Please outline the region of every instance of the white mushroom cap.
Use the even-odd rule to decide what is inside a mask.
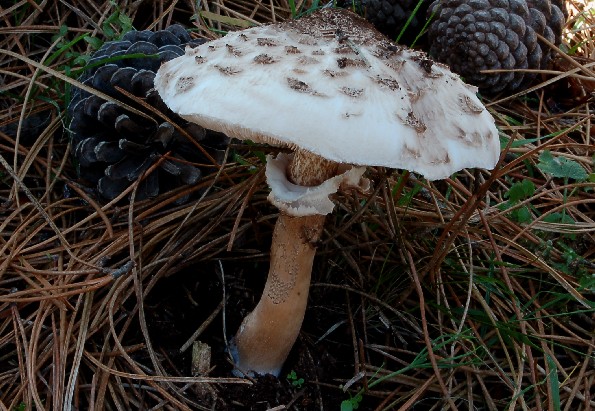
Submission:
[[[339,9],[323,9],[308,17],[279,24],[257,27],[230,33],[223,37],[186,51],[185,55],[163,64],[155,77],[155,86],[165,102],[172,110],[188,120],[237,138],[302,148],[336,162],[406,169],[420,173],[430,180],[444,178],[465,167],[494,168],[499,156],[499,138],[493,119],[476,96],[476,89],[464,83],[445,66],[432,62],[425,54],[392,44],[364,20],[350,12]]]

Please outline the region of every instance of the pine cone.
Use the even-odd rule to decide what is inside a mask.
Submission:
[[[342,7],[350,8],[355,5],[356,11],[363,16],[374,25],[377,29],[388,37],[394,40],[398,36],[419,3],[419,0],[358,0],[354,2],[353,0],[343,0]],[[425,14],[430,0],[422,0],[422,3],[410,22],[404,35],[399,41],[406,44],[414,40],[421,31],[425,22]]]
[[[44,129],[49,125],[52,118],[52,114],[50,110],[43,110],[43,111],[35,113],[23,118],[21,126],[19,143],[24,146],[32,146],[36,140]],[[12,138],[16,139],[19,122],[19,117],[10,118],[10,122],[4,125],[0,125],[0,132],[6,134]]]
[[[536,75],[520,72],[513,72],[490,74],[479,73],[481,70],[504,69],[542,69],[548,66],[552,53],[549,47],[538,40],[536,32],[554,44],[560,44],[562,31],[565,20],[565,9],[562,0],[436,0],[430,7],[429,13],[435,13],[435,21],[431,24],[428,35],[430,46],[430,53],[435,59],[448,65],[468,82],[479,87],[482,92],[491,94],[506,90],[512,92],[528,87]]]
[[[75,161],[80,178],[92,184],[103,198],[110,200],[118,196],[156,162],[159,166],[142,181],[137,190],[136,199],[149,198],[183,185],[194,184],[206,173],[215,171],[215,163],[223,161],[224,149],[229,140],[223,134],[211,132],[184,120],[167,108],[153,86],[155,74],[161,63],[184,54],[184,45],[199,45],[202,41],[192,40],[186,30],[180,25],[173,25],[164,30],[155,32],[147,31],[131,31],[120,40],[105,43],[90,59],[89,65],[98,64],[95,68],[87,70],[80,80],[84,83],[127,104],[147,114],[146,118],[85,91],[76,89],[68,109],[71,120],[69,127]],[[163,113],[172,123],[166,121],[115,88],[119,87]]]

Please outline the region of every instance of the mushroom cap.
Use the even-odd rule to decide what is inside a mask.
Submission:
[[[394,44],[363,19],[347,10],[323,9],[305,18],[230,33],[221,38],[187,50],[185,55],[163,64],[155,77],[155,86],[166,104],[185,119],[236,138],[304,149],[335,162],[406,169],[420,173],[430,180],[444,178],[465,167],[493,168],[498,161],[500,145],[494,120],[477,97],[475,88],[466,84],[446,67],[429,59],[425,54]]]

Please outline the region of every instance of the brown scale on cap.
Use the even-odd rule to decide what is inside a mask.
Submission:
[[[362,59],[353,59],[345,57],[341,57],[336,60],[337,62],[337,66],[342,69],[349,67],[361,68],[365,68],[367,65],[366,61]]]
[[[403,153],[404,153],[404,155],[415,159],[420,157],[421,155],[419,149],[415,149],[405,145]]]
[[[185,92],[192,88],[194,85],[194,78],[190,76],[183,76],[178,79],[176,83],[176,89],[180,92]]]
[[[395,79],[391,78],[379,77],[381,76],[375,76],[375,81],[380,85],[386,87],[391,90],[395,91],[401,88],[400,87],[398,83]]]
[[[286,54],[300,54],[301,52],[298,47],[294,46],[285,46],[285,50]]]
[[[320,61],[317,59],[313,57],[307,56],[301,56],[297,59],[297,63],[301,65],[309,65],[318,64]]]
[[[239,50],[232,46],[228,44],[226,44],[226,47],[229,53],[234,56],[237,57],[241,56],[241,52]]]
[[[395,72],[398,73],[402,70],[403,66],[407,63],[405,59],[388,59],[384,61],[384,64]]]
[[[258,46],[274,47],[278,46],[277,42],[273,39],[269,38],[257,38],[257,42]]]
[[[427,129],[426,125],[419,119],[416,116],[414,112],[409,112],[406,117],[404,121],[404,124],[409,126],[415,129],[417,133],[424,133]]]
[[[215,65],[214,67],[222,74],[226,75],[227,76],[232,76],[242,72],[243,71],[239,68],[230,66],[225,66]]]
[[[459,97],[459,102],[462,109],[466,112],[472,114],[479,114],[483,112],[484,108],[481,106],[472,101],[467,95],[461,94]]]
[[[362,96],[364,93],[364,89],[360,89],[348,87],[342,87],[341,90],[344,94],[349,96],[350,97],[356,98]]]
[[[278,61],[278,60],[271,56],[266,54],[260,54],[256,56],[255,56],[253,60],[255,63],[262,64],[272,64]]]
[[[340,71],[327,69],[323,71],[323,74],[330,77],[343,77],[348,75],[349,74],[345,71]]]
[[[295,78],[287,78],[287,82],[290,88],[297,91],[307,93],[313,93],[313,91],[308,84]]]
[[[356,54],[354,50],[351,46],[343,44],[333,50],[337,54]]]
[[[423,58],[423,57],[416,60],[420,66],[427,74],[431,74],[432,72],[433,61],[427,58]]]

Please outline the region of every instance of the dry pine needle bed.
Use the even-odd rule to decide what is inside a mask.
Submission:
[[[280,377],[235,378],[225,346],[243,319],[259,299],[268,266],[270,239],[278,211],[267,202],[268,189],[264,174],[264,155],[276,151],[269,147],[232,141],[197,182],[145,198],[142,184],[134,184],[108,200],[82,180],[73,161],[67,108],[85,60],[103,41],[114,40],[132,27],[157,31],[177,23],[192,29],[192,39],[211,40],[227,31],[290,18],[293,10],[309,9],[312,1],[224,1],[192,2],[74,2],[24,0],[0,4],[0,386],[0,410],[57,409],[208,409],[225,410],[474,409],[588,410],[595,406],[594,308],[595,274],[595,147],[592,108],[595,89],[595,4],[567,0],[569,15],[564,31],[564,48],[553,51],[553,65],[540,73],[530,90],[482,98],[498,125],[503,153],[494,171],[468,169],[434,183],[402,170],[367,168],[373,189],[368,194],[351,191],[335,196],[335,212],[327,218],[314,266],[308,309],[302,330]],[[147,116],[158,115],[141,97],[127,100]],[[145,173],[156,172],[162,163],[154,163]]]

